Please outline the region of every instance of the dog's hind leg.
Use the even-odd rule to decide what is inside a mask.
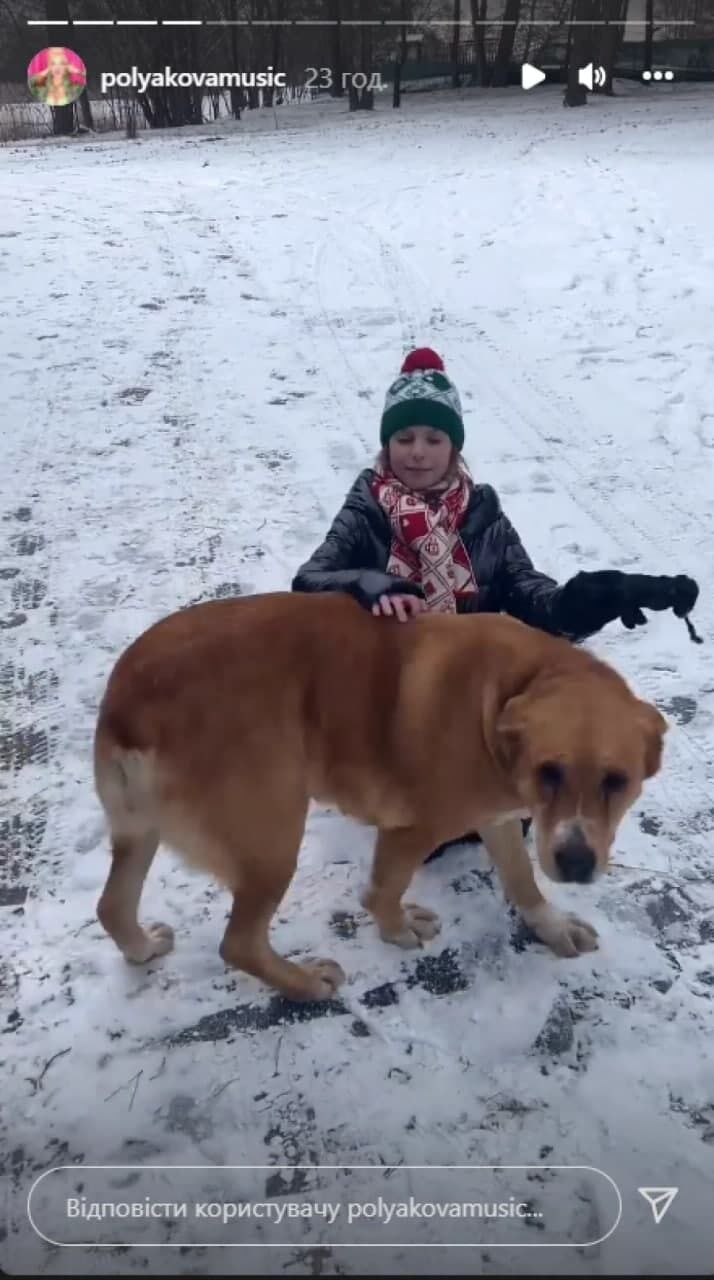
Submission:
[[[100,922],[123,953],[134,964],[144,964],[154,956],[164,955],[174,946],[174,935],[168,924],[153,924],[147,930],[138,923],[138,907],[142,889],[160,840],[154,804],[151,762],[138,750],[119,750],[101,727],[95,738],[95,786],[109,825],[111,843],[111,869],[97,907]]]
[[[522,825],[518,818],[495,825],[480,824],[479,828],[486,848],[494,863],[506,897],[519,911],[526,923],[555,954],[566,957],[573,957],[581,953],[598,949],[597,933],[589,924],[573,914],[563,912],[546,901],[538,887],[523,836]]]
[[[144,930],[138,921],[138,908],[144,883],[159,844],[156,815],[153,810],[150,764],[139,751],[119,751],[99,732],[95,744],[95,782],[98,795],[105,812],[110,830],[112,859],[109,875],[97,907],[97,917],[128,961],[141,963],[170,951],[173,945],[173,932],[168,925],[155,924]]]
[[[105,887],[97,907],[97,915],[102,925],[128,960],[135,963],[144,963],[153,957],[167,953],[173,947],[173,931],[166,924],[155,924],[146,929],[138,923],[138,908],[144,882],[159,844],[158,834],[152,830],[128,835],[112,834],[112,864]]]
[[[331,959],[314,959],[298,964],[283,958],[272,948],[269,938],[270,922],[287,890],[296,868],[307,810],[306,804],[299,814],[272,814],[276,820],[266,825],[264,819],[259,828],[261,846],[242,853],[231,913],[220,948],[220,954],[225,963],[259,978],[291,1000],[322,1000],[332,998],[345,976],[340,967]]]
[[[382,939],[405,948],[414,948],[435,937],[441,927],[438,916],[433,912],[416,904],[401,902],[402,896],[407,889],[415,872],[423,863],[426,855],[433,846],[433,837],[415,827],[378,831],[370,882],[362,898],[362,905],[375,917]]]

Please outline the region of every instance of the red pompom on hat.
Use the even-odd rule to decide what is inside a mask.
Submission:
[[[403,362],[401,369],[401,374],[430,370],[444,371],[444,363],[440,356],[432,349],[427,347],[415,349],[408,353]]]

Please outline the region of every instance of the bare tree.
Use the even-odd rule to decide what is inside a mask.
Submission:
[[[644,65],[644,69],[651,69],[653,58],[653,41],[654,11],[653,0],[646,0],[645,19]]]
[[[393,107],[399,107],[401,102],[401,89],[402,71],[408,55],[407,26],[410,19],[411,0],[399,0],[399,17],[401,24],[399,31],[399,47],[392,55],[394,59]]]
[[[612,81],[616,59],[622,42],[628,9],[628,0],[574,0],[571,18],[574,22],[571,32],[567,71],[567,85],[564,97],[564,105],[573,106],[585,105],[587,98],[587,88],[579,83],[579,71],[590,64],[604,72],[604,81],[593,86],[599,91],[612,94]]]
[[[452,86],[455,90],[461,86],[460,63],[461,29],[460,30],[461,14],[461,0],[453,0],[453,21],[454,25],[453,30],[451,55],[452,67]]]
[[[520,17],[521,0],[506,0],[502,23],[501,32],[490,84],[494,87],[501,87],[508,84],[510,67],[516,38],[517,27]]]
[[[347,29],[351,32],[351,55],[348,59],[348,70],[350,74],[348,97],[350,111],[363,110],[372,110],[374,105],[374,91],[368,86],[373,68],[373,28],[368,19],[373,16],[373,9],[370,13],[371,0],[356,0],[356,4],[349,3],[349,15],[364,25]],[[354,83],[355,72],[367,77],[367,81],[364,85]],[[355,6],[357,10],[356,16],[354,12]]]
[[[344,97],[344,87],[342,79],[344,63],[342,32],[342,0],[327,0],[327,15],[330,22],[330,54],[329,63],[331,71],[331,96],[337,98]]]
[[[528,16],[525,20],[526,24],[526,33],[525,44],[522,53],[522,61],[528,61],[533,43],[533,39],[534,33],[532,24],[535,18],[536,6],[537,0],[530,0],[530,10]]]
[[[579,70],[593,60],[596,40],[596,27],[586,24],[593,23],[597,15],[598,0],[573,0],[571,15],[572,25],[570,35],[567,71],[567,84],[564,97],[564,103],[572,107],[585,105],[587,101],[587,90],[579,83]]]
[[[54,135],[59,136],[71,135],[74,131],[75,123],[75,102],[59,107],[51,107],[53,130]],[[46,17],[48,22],[59,21],[67,22],[70,18],[68,0],[46,0]],[[52,39],[48,33],[48,42]]]
[[[282,38],[284,29],[281,22],[284,17],[284,7],[283,0],[272,0],[270,17],[275,18],[275,23],[268,29],[270,46],[269,64],[274,70],[281,66],[282,52]],[[274,86],[268,85],[264,91],[264,105],[272,106],[274,102]]]
[[[373,64],[374,34],[372,26],[366,25],[361,28],[361,70],[367,77],[367,84],[361,89],[361,109],[373,110],[374,104],[374,89],[370,87],[373,70]]]
[[[238,30],[237,26],[238,14],[237,0],[229,0],[229,20],[231,24],[229,28],[230,37],[231,69],[234,73],[238,73],[241,69],[238,46]],[[235,85],[231,85],[230,94],[231,113],[234,119],[240,119],[245,100],[243,89]]]
[[[474,48],[474,66],[471,79],[472,85],[485,85],[488,81],[489,76],[486,43],[485,26],[488,16],[488,0],[471,0],[472,32]]]
[[[94,129],[94,124],[89,96],[86,85],[76,102],[76,111],[81,117],[84,128],[90,130]],[[89,59],[86,29],[72,26],[72,46],[75,52],[82,58],[86,65]],[[67,12],[70,17],[69,5],[67,5]],[[74,121],[76,125],[77,114],[75,113]]]
[[[629,5],[629,0],[601,0],[600,7],[601,15],[608,18],[607,24],[599,27],[599,35],[597,55],[598,65],[605,71],[605,83],[599,86],[600,91],[612,96],[613,90],[613,80],[616,62],[623,40]]]

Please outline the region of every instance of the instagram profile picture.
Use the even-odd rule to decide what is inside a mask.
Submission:
[[[51,107],[59,107],[71,104],[80,96],[86,86],[87,75],[85,64],[76,52],[64,46],[51,46],[40,51],[31,60],[27,69],[27,82],[30,93],[39,101]]]

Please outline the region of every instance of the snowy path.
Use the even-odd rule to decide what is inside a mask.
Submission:
[[[5,397],[0,574],[0,884],[3,1089],[0,1146],[11,1227],[0,1260],[9,1273],[62,1274],[69,1256],[30,1231],[23,1202],[36,1175],[57,1164],[556,1164],[597,1166],[619,1184],[623,1221],[604,1243],[585,1250],[333,1250],[325,1222],[295,1250],[72,1250],[81,1273],[378,1273],[539,1273],[541,1266],[584,1274],[703,1272],[709,1266],[712,1191],[714,976],[714,678],[712,674],[714,485],[712,182],[701,168],[714,113],[709,93],[661,90],[563,113],[556,94],[408,98],[399,117],[381,99],[374,119],[350,119],[339,105],[307,107],[240,125],[151,139],[4,149],[0,171],[4,330],[0,378]],[[612,875],[590,891],[548,890],[592,919],[602,934],[602,951],[571,965],[520,943],[477,849],[465,847],[420,873],[417,897],[443,915],[443,937],[416,958],[382,945],[358,903],[372,836],[324,809],[313,812],[298,873],[275,928],[282,950],[334,955],[349,973],[342,1003],[295,1013],[249,978],[224,970],[216,953],[227,901],[220,892],[162,854],[147,885],[143,913],[177,925],[177,951],[144,972],[125,968],[93,917],[108,854],[88,768],[94,710],[110,665],[123,646],[155,618],[193,599],[285,588],[375,448],[382,396],[406,346],[419,341],[441,349],[466,404],[468,458],[476,474],[493,482],[538,566],[562,580],[577,569],[614,566],[695,574],[703,589],[696,624],[708,643],[696,648],[672,616],[655,615],[645,633],[611,628],[592,645],[670,716],[666,764],[622,829]],[[679,1184],[678,1198],[658,1229],[636,1187]],[[580,1201],[563,1197],[561,1233],[577,1229]],[[195,1199],[210,1199],[211,1175],[196,1173]],[[593,1239],[609,1227],[591,1203]],[[142,1242],[171,1239],[152,1223]]]

